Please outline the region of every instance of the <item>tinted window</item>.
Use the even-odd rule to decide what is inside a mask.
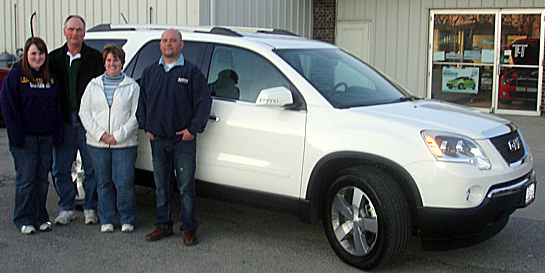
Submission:
[[[156,62],[160,59],[161,55],[159,44],[159,40],[155,40],[157,41],[152,41],[144,45],[127,66],[125,70],[126,73],[136,80],[140,80],[144,68],[151,64],[152,62]]]
[[[203,58],[207,43],[194,42],[186,41],[184,42],[184,46],[182,49],[182,55],[183,53],[185,59],[188,60],[199,67],[200,69],[202,66]],[[207,74],[203,72],[205,75]]]
[[[154,40],[144,45],[131,61],[129,63],[125,69],[125,72],[133,78],[139,80],[144,69],[144,68],[154,62],[158,62],[161,56],[161,53],[159,45],[160,40]],[[203,43],[184,41],[184,46],[182,49],[182,53],[185,59],[191,62],[196,65],[200,68],[201,67],[205,49],[207,44]]]
[[[126,44],[127,40],[125,39],[89,39],[84,42],[89,46],[99,51],[100,52],[102,52],[103,46],[108,43],[114,43],[122,47]]]
[[[255,53],[245,50],[237,48],[225,46],[216,46],[214,49],[210,66],[208,82],[212,95],[218,97],[233,99],[237,99],[254,103],[256,100],[261,90],[273,87],[283,86],[289,89],[290,85],[289,81],[268,61]]]

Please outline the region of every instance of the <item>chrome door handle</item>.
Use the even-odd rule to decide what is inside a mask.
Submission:
[[[210,115],[209,119],[217,122],[221,119],[219,117],[214,115]]]

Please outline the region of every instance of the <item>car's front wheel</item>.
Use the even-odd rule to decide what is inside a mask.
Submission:
[[[326,195],[323,222],[326,235],[333,249],[344,262],[364,270],[368,270],[390,264],[401,258],[406,251],[411,232],[411,220],[407,202],[400,188],[387,173],[379,169],[367,166],[361,166],[343,170],[330,187]]]

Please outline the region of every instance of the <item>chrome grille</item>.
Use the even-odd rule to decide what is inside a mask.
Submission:
[[[510,164],[514,163],[523,159],[526,153],[525,144],[521,135],[520,135],[518,130],[517,130],[510,133],[490,139],[493,144],[500,153],[505,160]]]

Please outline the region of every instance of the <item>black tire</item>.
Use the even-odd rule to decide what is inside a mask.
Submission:
[[[326,195],[323,222],[325,232],[330,244],[336,253],[344,262],[361,269],[368,270],[389,265],[400,259],[406,252],[411,233],[411,219],[407,201],[401,190],[387,173],[379,169],[367,166],[361,166],[343,170],[330,187]]]
[[[465,89],[465,88],[464,84],[460,83],[458,87],[458,89]]]

